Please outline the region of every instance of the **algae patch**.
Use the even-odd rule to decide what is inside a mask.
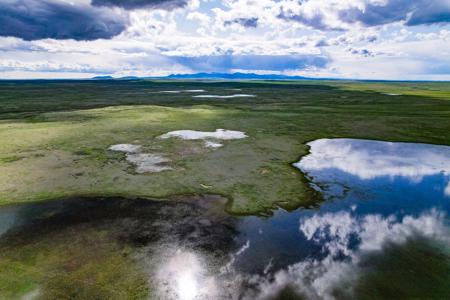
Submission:
[[[177,94],[185,92],[186,93],[202,93],[207,91],[203,89],[188,89],[186,90],[170,90],[160,91],[160,93],[162,93]]]
[[[127,161],[128,161],[136,166],[136,173],[151,173],[160,172],[173,169],[168,164],[170,160],[162,156],[157,154],[143,153],[139,153],[137,154],[127,154]]]
[[[205,147],[210,148],[219,148],[223,146],[223,144],[211,141],[205,141]]]
[[[140,151],[141,150],[141,146],[140,145],[128,144],[116,144],[118,145],[113,145],[108,149],[110,150],[120,152],[131,153],[135,153]]]
[[[256,97],[256,95],[250,94],[235,94],[231,95],[196,95],[192,97],[197,98],[211,98],[226,99],[235,98]]]
[[[141,145],[127,144],[117,144],[109,147],[109,150],[120,152],[125,152],[127,161],[132,164],[136,167],[135,171],[140,174],[145,173],[153,173],[165,171],[174,169],[167,164],[171,161],[167,158],[160,154],[146,153],[140,153],[142,147]]]
[[[161,139],[177,138],[185,140],[204,140],[204,146],[207,148],[216,149],[222,147],[223,145],[222,143],[218,143],[217,140],[225,140],[242,139],[248,137],[244,132],[220,129],[218,129],[214,132],[206,132],[191,130],[184,130],[172,131],[162,135],[158,137]]]
[[[218,129],[214,132],[207,132],[192,130],[184,130],[172,131],[160,136],[161,139],[166,139],[174,137],[187,140],[215,139],[219,140],[223,140],[242,139],[248,137],[244,132],[220,129]]]

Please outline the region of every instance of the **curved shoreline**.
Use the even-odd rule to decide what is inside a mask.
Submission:
[[[231,215],[238,216],[247,216],[251,215],[260,216],[271,216],[275,210],[282,209],[288,211],[292,211],[302,207],[307,208],[314,207],[321,204],[324,199],[322,194],[310,186],[312,182],[306,173],[293,165],[298,162],[303,158],[311,154],[311,150],[310,143],[320,139],[356,139],[370,141],[400,143],[443,146],[450,146],[448,145],[408,141],[388,140],[380,140],[368,138],[357,138],[342,136],[336,137],[317,138],[308,141],[304,144],[307,148],[306,153],[300,156],[295,160],[287,163],[291,169],[296,171],[300,175],[300,179],[305,187],[303,203],[296,203],[293,205],[289,202],[281,200],[275,202],[270,206],[266,206],[261,209],[249,212],[247,211],[231,210],[234,203],[233,197],[229,194],[211,191],[206,192],[174,193],[168,193],[163,196],[144,195],[115,193],[84,193],[68,195],[58,195],[40,198],[39,197],[28,200],[12,201],[8,200],[0,201],[0,208],[17,205],[61,200],[77,198],[108,198],[139,199],[153,201],[172,201],[182,197],[193,197],[213,195],[220,196],[226,198],[225,211]]]
[[[0,201],[0,208],[18,205],[24,205],[31,204],[54,201],[61,201],[70,199],[81,198],[95,199],[96,198],[118,198],[134,200],[156,201],[160,202],[171,201],[177,201],[177,199],[181,198],[209,196],[219,196],[228,200],[224,206],[224,211],[233,216],[271,216],[275,210],[282,209],[288,211],[292,211],[302,207],[307,208],[315,207],[323,201],[323,198],[321,194],[310,187],[311,182],[303,172],[297,168],[293,166],[293,163],[287,163],[291,169],[297,172],[301,176],[301,181],[305,186],[305,199],[303,199],[303,203],[297,203],[293,206],[288,202],[281,200],[273,203],[273,205],[264,207],[260,210],[257,210],[253,212],[237,211],[233,211],[232,208],[234,201],[233,197],[227,194],[218,192],[211,191],[206,193],[202,192],[168,194],[160,197],[148,195],[137,195],[129,194],[125,195],[120,193],[107,194],[103,193],[84,193],[69,195],[58,195],[51,197],[39,198],[27,200],[15,201]],[[303,156],[309,155],[309,151],[308,153]]]

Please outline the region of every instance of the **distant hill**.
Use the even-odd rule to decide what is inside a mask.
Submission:
[[[245,73],[241,73],[205,73],[183,74],[172,74],[164,78],[175,79],[232,79],[230,80],[237,79],[235,80],[242,79],[248,79],[277,80],[291,80],[310,79],[310,78],[299,76],[292,76],[272,74],[265,74]]]
[[[96,80],[110,80],[115,78],[111,76],[110,76],[96,76],[91,79]]]
[[[126,77],[121,77],[118,79],[127,80],[133,80],[140,79],[140,77],[134,76],[124,76]]]
[[[98,76],[91,78],[94,80],[109,80],[114,79],[125,80],[148,79],[215,79],[238,80],[302,80],[311,80],[312,78],[305,77],[299,76],[294,76],[271,74],[240,73],[205,73],[183,74],[172,74],[167,76],[155,77],[143,77],[129,76],[117,78],[110,76]]]
[[[111,76],[94,76],[96,77],[92,77],[91,80],[135,80],[149,78],[162,78],[160,77],[146,77],[128,76],[120,77],[116,78]]]

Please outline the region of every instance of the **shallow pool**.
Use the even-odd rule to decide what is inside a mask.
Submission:
[[[218,196],[208,196],[178,199],[171,202],[121,199],[73,199],[0,208],[0,248],[16,245],[18,251],[25,245],[58,232],[78,237],[83,235],[82,227],[107,232],[110,239],[133,248],[135,264],[129,266],[142,268],[153,295],[165,299],[320,299],[447,298],[450,294],[450,230],[448,214],[450,210],[450,147],[407,143],[394,143],[349,139],[322,139],[310,143],[311,153],[295,164],[310,179],[312,187],[322,193],[324,200],[314,208],[300,208],[292,212],[277,209],[271,217],[248,216],[244,217],[231,216],[224,212],[225,199]],[[92,251],[92,246],[86,246],[86,251]],[[71,272],[63,268],[59,272]]]

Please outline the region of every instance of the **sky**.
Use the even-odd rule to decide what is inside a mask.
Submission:
[[[89,78],[95,76],[163,76],[171,74],[206,72],[275,74],[296,75],[318,78],[374,79],[395,80],[450,80],[450,0],[187,0],[0,0],[0,78]]]

